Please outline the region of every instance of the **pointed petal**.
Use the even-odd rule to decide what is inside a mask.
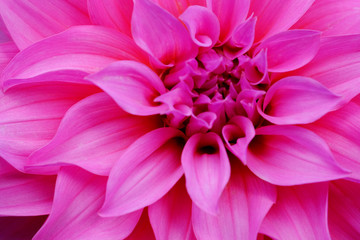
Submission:
[[[132,34],[135,41],[140,47],[164,64],[172,64],[193,58],[197,55],[197,47],[192,41],[189,33],[182,23],[172,15],[160,7],[148,0],[134,0],[134,9],[131,22],[132,28]],[[166,44],[161,44],[165,38],[166,40]]]
[[[45,223],[35,236],[33,240],[46,239],[97,239],[101,238],[106,239],[122,239],[129,235],[134,228],[140,217],[142,211],[139,211],[119,217],[109,218],[103,218],[98,216],[97,212],[100,208],[104,200],[106,184],[107,178],[94,175],[87,172],[76,167],[65,167],[59,172],[56,186],[53,206],[49,216]]]
[[[278,0],[252,0],[251,3],[249,12],[254,14],[258,19],[255,34],[256,32],[255,41],[257,42],[270,36],[283,31],[287,30],[295,23],[299,20],[310,7],[314,2],[316,0],[290,0],[286,1]]]
[[[206,0],[150,0],[160,6],[164,9],[166,10],[176,17],[178,17],[189,7],[194,5],[203,6],[205,7],[206,5]]]
[[[18,0],[5,0],[0,2],[0,13],[14,41],[21,50],[42,39],[65,30],[70,27],[76,25],[90,24],[87,14],[82,12],[81,10],[68,1],[52,0],[45,1],[37,0],[26,1]]]
[[[161,127],[161,120],[157,117],[139,117],[131,115],[121,110],[111,98],[106,94],[102,92],[88,97],[79,102],[69,109],[61,122],[58,130],[55,136],[49,144],[31,154],[27,162],[26,172],[33,172],[45,174],[55,174],[61,165],[72,164],[79,166],[86,170],[99,175],[108,175],[115,162],[125,150],[129,146],[138,138],[148,132],[156,128]]]
[[[25,174],[18,171],[12,167],[0,157],[0,166],[1,170],[0,175],[0,215],[13,216],[31,216],[48,214],[51,209],[54,191],[56,177],[52,176],[41,176]]]
[[[272,85],[266,93],[263,105],[261,110],[261,104],[258,104],[258,111],[264,118],[273,123],[278,124],[304,124],[313,122],[317,120],[327,113],[337,109],[343,104],[343,100],[338,96],[329,91],[329,90],[318,82],[310,78],[304,77],[296,77],[288,77],[281,80]]]
[[[354,97],[360,93],[360,35],[351,35],[347,36],[327,37],[322,39],[321,46],[315,58],[311,62],[300,69],[293,72],[288,73],[288,75],[297,75],[310,77],[317,80],[333,92],[344,97],[345,99],[349,101]]]
[[[192,203],[186,191],[185,184],[185,180],[183,177],[165,196],[158,201],[152,205],[148,207],[149,211],[149,215],[150,221],[157,240],[166,240],[170,239],[175,240],[190,240],[192,235],[191,214],[191,207]]]
[[[114,28],[127,35],[131,37],[131,23],[130,25],[131,18],[131,14],[133,10],[133,0],[105,0],[101,1],[95,0],[88,0],[88,7],[90,18],[92,23],[108,27]]]
[[[125,35],[118,32],[118,31],[99,26],[77,26],[69,29],[61,33],[34,44],[17,55],[9,64],[1,76],[1,81],[13,78],[30,78],[50,71],[63,70],[79,70],[90,73],[95,72],[103,68],[109,64],[118,60],[125,59],[130,59],[142,62],[147,62],[148,58],[144,52],[136,46],[132,39]]]
[[[25,159],[34,151],[48,143],[55,134],[61,120],[67,110],[74,104],[81,99],[98,91],[95,87],[81,84],[54,82],[45,82],[22,84],[13,87],[6,91],[4,95],[0,92],[0,155],[15,167],[22,171],[25,164]]]
[[[235,163],[232,167],[232,171],[230,180],[223,193],[219,201],[219,213],[215,216],[211,215],[203,211],[194,204],[192,218],[194,231],[198,240],[215,240],[219,239],[234,240],[241,239],[256,240],[260,225],[263,219],[275,201],[276,197],[276,188],[258,178],[239,163]]]
[[[247,156],[247,165],[258,177],[273,184],[284,186],[309,183],[325,181],[341,178],[347,176],[347,172],[339,167],[335,161],[329,148],[323,139],[307,129],[295,126],[279,126],[273,125],[259,128],[256,131],[256,136],[250,144]]]
[[[360,184],[356,182],[352,182],[344,180],[338,180],[330,183],[329,198],[329,215],[328,219],[329,223],[329,227],[331,235],[334,240],[343,240],[360,239],[360,223],[359,225],[360,205],[359,197],[358,193],[360,192]]]
[[[217,134],[212,132],[204,134],[199,133],[190,137],[185,146],[181,158],[183,168],[185,173],[187,190],[193,202],[206,212],[215,215],[217,211],[217,202],[230,177],[230,163],[224,146],[221,139]]]
[[[220,23],[220,43],[224,43],[231,37],[232,33],[237,26],[244,21],[248,13],[250,4],[250,0],[235,0],[231,1],[223,0],[207,0],[208,6],[215,14],[218,18]]]
[[[246,157],[247,149],[249,144],[255,136],[255,130],[252,122],[248,118],[241,116],[236,116],[229,121],[229,124],[225,125],[222,130],[222,134],[225,141],[226,139],[226,147],[237,157],[246,165]]]
[[[312,184],[289,187],[282,187],[278,188],[278,195],[276,204],[272,207],[263,222],[261,227],[260,232],[276,239],[286,239],[301,240],[305,239],[310,240],[316,240],[321,239],[326,240],[330,240],[329,230],[327,225],[328,185],[327,183],[319,183],[315,184]]]
[[[360,32],[359,26],[360,22],[360,2],[356,0],[345,0],[341,1],[333,0],[316,0],[310,8],[305,14],[292,28],[297,29],[312,29],[322,31],[322,36],[338,35],[355,34],[359,34]]]
[[[0,239],[8,240],[23,240],[32,239],[32,238],[42,225],[46,219],[48,217],[46,216],[30,216],[28,217],[0,217]]]
[[[255,53],[259,52],[262,49],[267,49],[268,68],[270,72],[285,72],[300,68],[312,60],[318,51],[320,46],[320,32],[316,31],[308,30],[292,30],[279,33],[269,38],[264,41],[256,48]]]
[[[141,137],[130,146],[117,162],[111,171],[107,187],[106,198],[104,205],[100,212],[101,216],[119,216],[145,207],[157,201],[169,191],[180,178],[183,173],[180,162],[180,158],[184,140],[183,134],[179,130],[171,128],[159,128]]]
[[[153,230],[150,224],[148,213],[147,209],[145,208],[134,230],[133,231],[125,240],[156,240]]]
[[[360,128],[359,124],[360,120],[360,106],[351,102],[341,109],[326,115],[322,118],[314,123],[306,126],[305,127],[313,131],[326,141],[339,164],[352,172],[349,177],[360,180],[360,162],[359,158],[360,152]]]
[[[149,68],[143,64],[133,61],[120,61],[112,64],[103,70],[87,77],[86,79],[92,82],[102,89],[112,97],[118,105],[131,114],[144,116],[162,113],[167,109],[167,105],[155,103],[154,99],[164,93],[165,93],[166,89],[161,79]]]

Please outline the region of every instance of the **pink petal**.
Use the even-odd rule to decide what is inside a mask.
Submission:
[[[158,77],[156,73],[146,66],[140,63],[133,61],[120,61],[110,65],[110,66],[99,72],[87,77],[87,79],[102,89],[112,97],[118,105],[131,114],[144,116],[162,113],[167,110],[167,106],[163,104],[155,103],[154,99],[167,91],[161,79]]]
[[[140,47],[164,64],[172,64],[186,60],[195,57],[197,54],[197,48],[191,39],[189,33],[183,24],[172,15],[160,7],[147,0],[134,0],[134,8],[131,25],[132,25],[132,34],[135,41]],[[166,44],[161,44],[164,40],[166,38]]]
[[[188,240],[193,239],[192,225],[191,220],[191,207],[192,203],[186,191],[184,178],[182,178],[166,195],[154,204],[149,206],[149,215],[150,221],[156,237],[156,239],[161,240]]]
[[[241,116],[236,116],[230,120],[228,124],[223,127],[222,132],[223,137],[226,142],[226,146],[228,150],[229,150],[245,164],[246,164],[246,157],[247,149],[249,144],[255,136],[255,130],[252,122],[248,118]]]
[[[264,118],[273,123],[278,124],[304,124],[313,122],[320,118],[328,112],[338,109],[344,101],[338,96],[329,91],[329,90],[318,82],[310,78],[304,77],[295,77],[288,77],[281,80],[272,85],[266,93],[262,109],[260,109],[260,103],[258,106],[258,111]]]
[[[77,26],[69,29],[61,33],[34,44],[17,55],[11,62],[4,71],[1,77],[2,81],[13,78],[30,78],[50,71],[63,70],[79,70],[91,73],[96,72],[111,63],[123,59],[130,59],[142,62],[147,62],[148,58],[144,52],[136,46],[131,38],[114,30],[98,26]]]
[[[139,117],[131,115],[121,110],[111,98],[106,94],[102,92],[88,97],[79,102],[69,109],[61,122],[58,130],[55,136],[49,144],[30,155],[28,162],[27,172],[33,172],[45,174],[56,174],[60,166],[67,163],[79,166],[90,172],[100,175],[109,175],[110,170],[116,161],[130,144],[131,144],[139,137],[152,130],[161,126],[161,120],[157,117]]]
[[[217,204],[222,192],[230,177],[230,163],[224,146],[221,139],[217,134],[211,132],[205,134],[199,133],[190,137],[185,146],[181,157],[182,165],[185,173],[187,190],[193,202],[203,210],[211,214],[215,215],[218,210],[217,208]]]
[[[326,141],[339,164],[352,172],[349,177],[360,180],[360,162],[359,158],[360,154],[360,106],[352,102],[341,109],[326,115],[315,123],[305,126],[317,134]]]
[[[276,197],[276,188],[258,178],[239,163],[235,163],[232,167],[232,171],[230,180],[223,193],[219,201],[219,213],[215,216],[211,215],[203,211],[194,204],[192,218],[194,230],[196,236],[198,240],[216,240],[220,239],[233,240],[243,239],[256,240],[260,225],[263,219],[275,201]]]
[[[46,216],[30,216],[28,217],[0,217],[0,239],[9,240],[23,240],[32,239],[32,238],[42,225],[46,219],[48,217]]]
[[[299,70],[289,73],[291,75],[307,76],[315,79],[331,90],[333,92],[344,97],[346,100],[350,100],[360,93],[360,35],[348,35],[350,36],[327,37],[323,39],[318,53],[312,61]]]
[[[325,183],[317,183],[319,184],[304,185],[289,187],[282,187],[278,188],[278,195],[276,204],[272,207],[263,222],[261,227],[260,232],[276,239],[309,240],[330,240],[330,237],[327,224],[327,205],[328,185]]]
[[[1,170],[0,175],[0,215],[15,216],[31,216],[48,214],[51,209],[56,178],[53,176],[39,176],[26,174],[19,172],[2,159],[0,157],[0,166]]]
[[[146,210],[145,208],[134,230],[133,231],[125,240],[156,240],[153,230],[150,224],[147,208]]]
[[[220,23],[220,43],[224,43],[230,38],[232,33],[237,26],[244,21],[248,13],[250,4],[250,0],[235,0],[231,1],[223,0],[207,0],[208,6],[215,14],[218,18]]]
[[[0,13],[8,30],[16,44],[21,50],[38,41],[44,38],[63,31],[72,26],[77,25],[89,24],[90,22],[88,16],[78,8],[68,1],[52,0],[45,1],[37,0],[26,1],[18,0],[5,0],[0,2]]]
[[[247,165],[257,176],[264,180],[274,184],[284,186],[309,183],[325,181],[341,178],[347,176],[347,172],[340,168],[335,161],[329,148],[321,138],[309,130],[294,126],[278,126],[275,125],[258,128],[256,131],[256,136],[250,144],[247,156]]]
[[[302,17],[314,2],[316,0],[290,0],[286,1],[280,0],[252,0],[251,3],[249,13],[253,13],[258,19],[255,34],[256,32],[255,40],[256,42],[266,38],[277,33],[287,30]]]
[[[2,43],[11,42],[12,40],[10,35],[2,19],[1,14],[0,16],[0,43]]]
[[[19,170],[23,170],[27,156],[49,142],[55,134],[61,120],[68,108],[81,99],[98,91],[97,89],[92,86],[80,84],[53,82],[45,82],[37,83],[33,83],[23,84],[15,86],[6,91],[4,95],[0,92],[0,155],[3,157]],[[74,81],[79,76],[74,76]],[[69,77],[67,74],[62,76]]]
[[[219,22],[217,16],[208,9],[204,7],[198,6],[189,6],[179,17],[187,27],[190,33],[190,35],[195,44],[206,49],[212,48],[217,42],[219,38],[220,31],[220,27]]]
[[[341,1],[335,0],[317,0],[304,15],[292,28],[297,29],[312,29],[322,31],[324,36],[335,35],[355,34],[359,34],[360,32],[359,26],[360,22],[360,2],[356,0],[345,0]]]
[[[90,18],[92,23],[109,27],[114,28],[127,35],[131,36],[131,24],[130,26],[131,18],[131,14],[133,10],[133,0],[105,0],[101,1],[95,0],[88,0],[88,6]]]
[[[7,42],[1,42],[0,45],[0,74],[7,65],[11,60],[18,52],[19,51],[16,45],[11,41]]]
[[[183,13],[188,7],[193,5],[206,6],[206,0],[150,0],[153,2],[157,4],[172,14],[176,17],[177,17]]]
[[[119,217],[105,218],[98,216],[97,212],[100,208],[104,200],[106,184],[107,178],[93,175],[76,167],[64,167],[59,173],[56,185],[53,207],[49,216],[45,223],[35,236],[33,240],[46,239],[122,239],[129,235],[134,228],[140,217],[142,211],[139,211]]]
[[[330,184],[329,197],[329,217],[328,217],[330,233],[333,239],[335,240],[360,239],[360,226],[359,222],[360,208],[359,194],[360,190],[360,183],[352,182],[344,180],[337,180],[339,181],[334,181]]]
[[[268,69],[272,72],[285,72],[300,68],[312,60],[318,51],[320,46],[320,32],[316,31],[308,30],[292,30],[279,33],[269,38],[264,41],[256,48],[255,53],[259,52],[262,49],[267,49]]]
[[[147,206],[157,201],[169,191],[180,178],[183,173],[180,162],[180,158],[183,145],[183,134],[179,130],[171,128],[159,128],[141,137],[130,146],[117,162],[113,168],[110,174],[107,187],[106,198],[104,205],[100,212],[101,216],[117,216],[132,212]]]

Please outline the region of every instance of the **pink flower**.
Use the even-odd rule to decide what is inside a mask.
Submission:
[[[103,0],[47,0],[0,0],[0,78],[3,91],[0,98],[0,239],[146,239],[253,240],[262,239],[293,240],[360,239],[360,96],[360,2],[356,0],[213,0]]]

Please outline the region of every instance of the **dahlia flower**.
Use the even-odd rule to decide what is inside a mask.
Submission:
[[[360,240],[360,0],[144,0],[0,0],[0,78],[2,89],[0,97],[0,239],[68,240],[89,239],[232,240],[328,240]]]

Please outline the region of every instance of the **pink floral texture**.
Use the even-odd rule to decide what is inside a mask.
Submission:
[[[349,240],[360,239],[360,27],[360,2],[356,0],[133,0],[0,0],[0,78],[3,91],[0,96],[0,239],[25,239],[46,240],[81,239],[242,240]]]

